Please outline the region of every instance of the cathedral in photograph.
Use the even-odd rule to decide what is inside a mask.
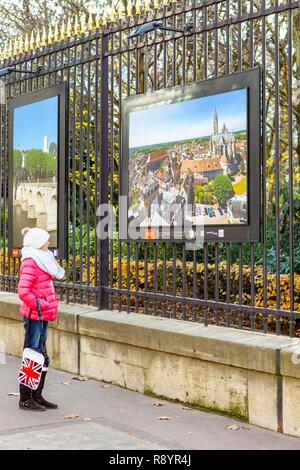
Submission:
[[[236,162],[236,143],[234,134],[228,131],[228,128],[224,122],[222,130],[223,131],[219,132],[219,118],[217,110],[215,110],[213,126],[213,134],[210,140],[210,152],[212,157],[226,157],[228,163],[232,164]]]

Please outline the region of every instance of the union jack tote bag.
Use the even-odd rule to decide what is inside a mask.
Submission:
[[[20,368],[18,380],[20,384],[22,384],[29,388],[33,390],[37,389],[40,382],[41,377],[43,368],[43,365],[45,360],[44,355],[35,350],[29,348],[25,348],[23,352],[22,363]]]
[[[37,389],[39,385],[45,360],[47,354],[45,342],[45,338],[42,320],[42,314],[41,309],[40,300],[38,297],[36,300],[37,305],[38,317],[43,347],[43,353],[40,352],[34,349],[28,348],[27,345],[30,324],[27,326],[21,365],[19,372],[18,382],[29,388],[33,390]],[[29,319],[30,320],[31,311],[30,310]]]

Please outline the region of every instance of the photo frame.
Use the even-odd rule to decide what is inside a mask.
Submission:
[[[43,228],[50,233],[50,247],[60,259],[65,258],[67,247],[67,236],[66,217],[67,211],[66,170],[67,148],[66,141],[68,112],[66,108],[68,88],[66,81],[43,89],[12,98],[9,104],[9,148],[8,187],[9,205],[8,209],[9,255],[14,256],[22,246],[22,240],[21,229],[26,226]]]
[[[251,70],[157,91],[152,93],[127,98],[123,100],[122,115],[121,196],[127,196],[127,226],[136,220],[141,240],[154,240],[186,241],[185,236],[181,237],[176,233],[174,212],[170,211],[175,201],[182,206],[181,218],[185,217],[193,229],[197,229],[198,219],[203,221],[201,232],[204,241],[260,241],[261,171],[261,67]],[[128,230],[124,231],[124,216],[120,239],[129,240]],[[163,237],[166,231],[169,238]],[[179,213],[177,203],[175,211]]]

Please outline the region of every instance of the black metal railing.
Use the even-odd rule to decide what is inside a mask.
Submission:
[[[300,106],[296,91],[300,86],[300,25],[299,2],[278,0],[207,0],[198,4],[188,1],[182,2],[180,7],[166,8],[146,17],[119,23],[92,33],[33,51],[1,64],[5,66],[14,64],[33,70],[39,65],[45,70],[37,77],[14,75],[6,81],[7,104],[12,97],[67,80],[69,84],[68,185],[69,209],[68,213],[69,245],[67,259],[62,261],[66,269],[66,280],[56,285],[61,297],[68,302],[93,304],[103,308],[116,309],[141,313],[280,334],[300,335]],[[262,119],[262,243],[205,243],[202,250],[188,252],[184,244],[144,242],[125,242],[118,240],[97,240],[96,231],[97,220],[96,209],[100,203],[110,202],[118,207],[122,101],[125,97],[258,67],[263,68]],[[2,290],[16,292],[20,259],[8,258],[7,250],[8,104],[1,106],[0,137],[0,179],[2,199],[0,225],[1,248],[0,281]],[[138,38],[128,39],[129,32],[140,23],[157,19],[177,28],[191,21],[195,27],[191,33],[152,32]]]

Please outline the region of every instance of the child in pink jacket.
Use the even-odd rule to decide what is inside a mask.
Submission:
[[[22,302],[20,312],[24,319],[25,332],[27,330],[27,343],[25,346],[39,351],[43,353],[43,347],[41,337],[40,324],[38,320],[38,316],[36,299],[39,298],[41,307],[44,333],[46,340],[48,332],[48,322],[56,320],[58,312],[58,299],[56,296],[52,278],[63,279],[65,271],[56,261],[52,252],[48,250],[50,234],[39,228],[25,228],[21,231],[24,237],[21,262],[20,279],[18,287],[18,295]],[[48,408],[57,408],[56,404],[49,402],[43,398],[42,393],[50,359],[46,355],[41,380],[38,389],[34,391],[20,383],[20,400],[19,405],[20,409],[35,411],[44,411]]]

